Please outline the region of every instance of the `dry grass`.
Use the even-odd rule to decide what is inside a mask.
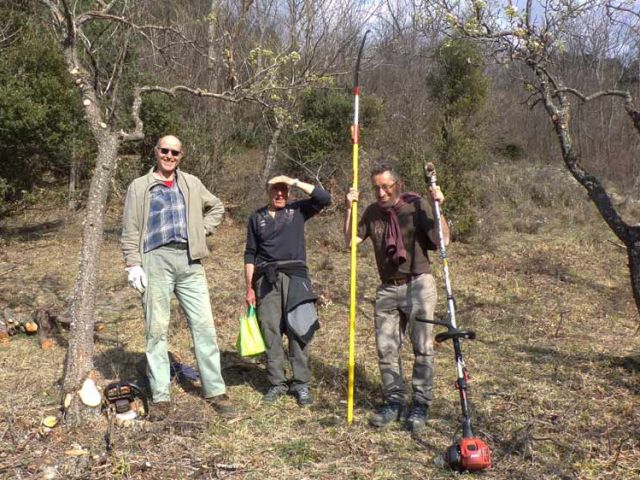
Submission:
[[[359,268],[359,299],[355,424],[346,426],[346,374],[348,330],[348,252],[340,246],[339,217],[322,216],[311,226],[308,244],[313,279],[323,298],[322,327],[312,345],[315,405],[309,410],[301,410],[290,396],[272,407],[259,404],[266,385],[263,359],[243,360],[235,353],[236,322],[243,303],[242,253],[245,226],[225,222],[212,242],[213,256],[206,263],[225,377],[242,418],[229,424],[217,418],[194,390],[175,385],[172,392],[177,409],[172,422],[131,429],[113,429],[114,452],[106,453],[103,436],[108,424],[103,416],[81,432],[58,426],[45,438],[37,434],[41,417],[55,412],[60,401],[58,390],[66,344],[64,333],[53,350],[41,351],[35,338],[19,336],[0,348],[0,478],[37,478],[54,471],[61,478],[203,478],[362,479],[453,478],[453,473],[434,464],[434,458],[448,446],[459,423],[451,345],[441,346],[437,352],[436,398],[428,426],[418,439],[396,425],[380,432],[365,423],[380,396],[372,323],[372,304],[377,279],[370,251],[363,251]],[[453,245],[450,252],[453,283],[459,306],[459,322],[478,331],[478,341],[463,344],[471,379],[471,395],[476,433],[485,438],[494,450],[495,468],[482,476],[494,479],[631,479],[640,477],[640,363],[637,313],[629,290],[625,253],[607,242],[614,239],[588,206],[572,207],[573,215],[563,214],[553,198],[547,206],[544,188],[534,196],[515,181],[491,184],[489,171],[487,184],[503,197],[486,200],[493,213],[484,217],[487,232],[474,243]],[[0,305],[26,310],[64,299],[72,287],[79,241],[79,222],[57,223],[58,212],[31,211],[4,223],[0,261]],[[144,349],[143,324],[138,300],[125,283],[117,241],[118,208],[110,210],[105,246],[102,255],[102,288],[98,295],[98,315],[107,322],[106,337],[121,342],[97,341],[96,362],[101,384],[114,379],[136,379]],[[194,364],[189,330],[176,319],[169,343],[186,362]],[[514,205],[526,201],[529,215],[549,219],[540,229],[515,229]],[[64,454],[77,443],[90,453],[76,458]],[[411,366],[411,353],[405,348],[405,365]]]

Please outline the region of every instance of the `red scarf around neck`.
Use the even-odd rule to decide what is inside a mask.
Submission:
[[[396,203],[389,207],[380,207],[382,211],[388,215],[384,236],[385,242],[385,251],[388,258],[397,265],[404,263],[407,259],[407,255],[401,233],[397,214],[401,208],[408,204],[420,199],[420,195],[414,192],[406,192],[401,194]]]

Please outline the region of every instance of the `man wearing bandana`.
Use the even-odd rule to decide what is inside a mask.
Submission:
[[[438,187],[430,190],[430,198],[426,199],[415,193],[402,191],[402,182],[398,174],[388,165],[381,165],[372,171],[371,178],[376,202],[367,207],[358,223],[356,240],[358,244],[368,238],[372,240],[381,283],[376,291],[375,310],[376,343],[384,397],[384,403],[370,419],[371,426],[382,427],[402,418],[408,398],[408,391],[403,376],[400,353],[405,333],[409,334],[415,358],[412,376],[412,404],[407,420],[407,427],[416,434],[424,427],[433,398],[434,349],[433,324],[423,320],[433,320],[437,296],[435,281],[431,273],[431,263],[427,250],[436,250],[439,245],[434,213],[434,201],[443,202],[444,196]],[[351,241],[351,203],[359,200],[359,192],[352,188],[347,195],[347,205],[344,229],[347,246]],[[445,242],[449,242],[449,227],[443,216],[441,224]]]

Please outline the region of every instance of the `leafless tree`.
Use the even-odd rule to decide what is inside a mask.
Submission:
[[[367,130],[363,133],[364,143],[374,154],[374,158],[391,156],[402,161],[411,158],[424,158],[432,148],[432,141],[437,119],[434,113],[436,107],[429,95],[426,79],[435,66],[434,52],[442,37],[442,21],[437,21],[435,11],[430,12],[432,20],[427,27],[423,20],[423,9],[432,7],[422,5],[419,0],[389,0],[379,3],[368,26],[372,30],[370,54],[363,65],[362,79],[364,92],[374,94],[384,101],[381,122],[384,134],[372,138],[367,136]],[[416,178],[423,178],[420,173]]]
[[[295,106],[300,90],[311,87],[326,87],[332,85],[335,78],[346,73],[350,68],[349,59],[359,34],[370,13],[358,2],[351,0],[328,0],[313,2],[306,0],[255,0],[252,4],[253,9],[245,11],[241,25],[246,31],[235,30],[236,37],[250,38],[252,33],[256,36],[253,47],[245,56],[249,63],[243,66],[243,70],[269,71],[267,76],[276,87],[261,98],[263,102],[263,114],[271,132],[261,180],[266,181],[275,164],[278,151],[278,142],[283,129],[295,125]],[[272,69],[273,64],[284,64],[284,68]]]
[[[618,102],[624,110],[628,122],[640,135],[640,114],[633,91],[617,77],[609,75],[613,64],[627,61],[637,55],[637,35],[640,24],[640,10],[636,3],[626,1],[604,2],[593,0],[578,2],[551,0],[544,2],[527,1],[521,11],[514,2],[499,3],[479,1],[452,2],[446,0],[426,3],[435,4],[445,13],[453,33],[482,41],[500,62],[522,65],[529,73],[521,79],[530,93],[528,104],[532,107],[541,106],[552,125],[565,166],[574,178],[583,186],[602,217],[613,232],[624,244],[627,250],[633,295],[640,312],[640,227],[624,220],[600,178],[585,166],[588,162],[593,165],[602,158],[587,158],[579,146],[579,136],[587,134],[575,122],[576,107],[611,100]],[[568,60],[577,55],[589,60],[603,82],[595,90],[577,80],[577,76],[568,74]],[[611,126],[613,116],[602,111],[600,129],[622,128],[620,124]]]

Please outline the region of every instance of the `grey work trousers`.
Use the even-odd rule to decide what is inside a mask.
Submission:
[[[412,377],[413,402],[428,405],[432,405],[433,397],[434,348],[433,324],[417,321],[417,318],[433,320],[437,296],[435,281],[431,274],[422,274],[403,285],[384,284],[379,286],[376,292],[375,312],[376,344],[385,402],[405,403],[407,399],[407,388],[404,381],[400,353],[404,337],[408,328],[415,358]]]
[[[293,377],[290,389],[294,391],[308,384],[311,379],[311,371],[309,367],[309,344],[302,346],[288,330],[286,320],[287,314],[286,310],[289,282],[289,277],[278,271],[276,283],[270,284],[263,275],[256,283],[255,289],[257,296],[257,313],[266,347],[267,363],[267,377],[272,386],[287,386],[287,380],[285,374],[286,355],[283,342],[283,334],[288,337],[288,358],[292,368]]]

